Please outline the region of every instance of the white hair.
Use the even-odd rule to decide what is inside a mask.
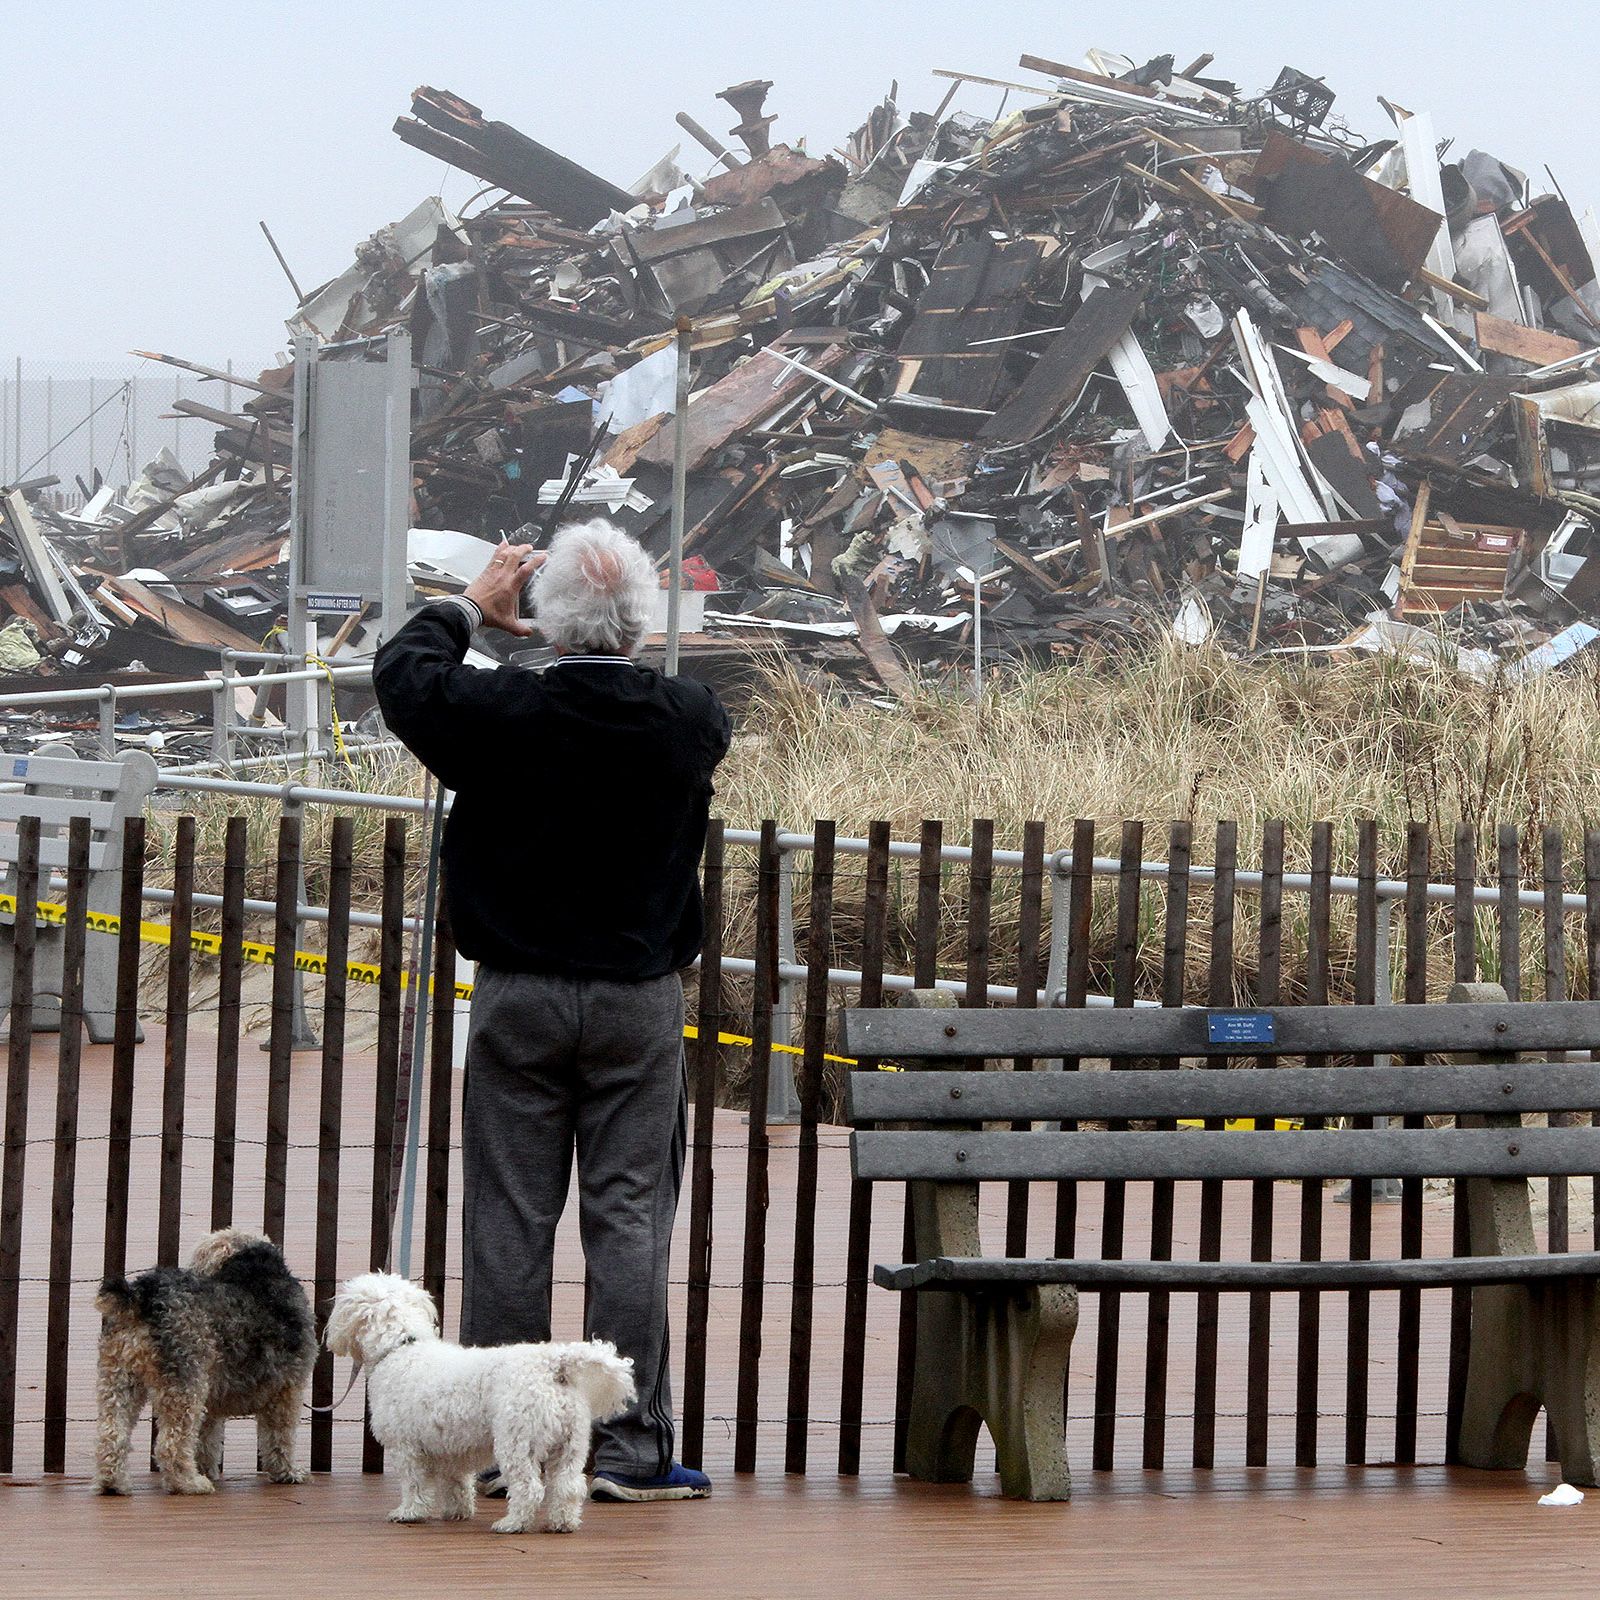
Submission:
[[[534,579],[533,600],[535,619],[549,643],[559,652],[633,655],[638,649],[652,619],[658,582],[654,563],[636,540],[603,518],[562,528],[552,539],[548,556]]]

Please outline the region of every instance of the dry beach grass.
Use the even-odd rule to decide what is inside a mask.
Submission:
[[[1381,873],[1403,875],[1406,822],[1425,820],[1432,836],[1434,879],[1448,879],[1456,823],[1469,822],[1479,834],[1480,882],[1492,879],[1494,826],[1511,822],[1521,831],[1523,884],[1539,885],[1542,829],[1563,829],[1568,887],[1582,887],[1582,831],[1600,819],[1600,669],[1583,661],[1541,680],[1475,682],[1438,666],[1378,656],[1334,664],[1291,656],[1237,662],[1218,652],[1168,645],[1134,656],[1087,661],[992,681],[980,713],[963,686],[926,682],[903,704],[831,697],[782,672],[771,677],[739,719],[740,734],[719,776],[716,809],[732,826],[753,827],[765,816],[803,832],[819,817],[836,820],[841,836],[862,836],[873,819],[888,819],[897,838],[914,839],[923,817],[943,819],[947,843],[965,842],[974,816],[994,819],[998,847],[1018,847],[1026,820],[1043,819],[1050,849],[1069,843],[1075,817],[1095,820],[1097,854],[1115,856],[1124,819],[1144,820],[1146,857],[1162,858],[1172,819],[1193,824],[1195,862],[1209,862],[1218,819],[1238,823],[1240,866],[1255,864],[1265,821],[1285,821],[1289,869],[1306,868],[1313,822],[1333,823],[1335,871],[1353,871],[1357,823],[1379,820]],[[248,817],[252,895],[271,898],[278,808],[272,799],[199,802],[201,863],[221,862],[223,818],[232,809]],[[862,858],[843,855],[835,907],[835,963],[855,965],[862,907]],[[955,978],[965,969],[965,870],[946,870],[940,971]],[[1017,913],[1017,874],[1000,871],[995,888],[993,979],[1012,981]],[[1160,885],[1144,886],[1138,962],[1140,993],[1158,993],[1163,913]],[[730,851],[728,950],[744,951],[751,936],[751,851]],[[341,775],[351,787],[420,795],[421,772],[403,756],[364,763]],[[915,887],[909,864],[896,866],[891,885],[890,966],[908,967]],[[357,905],[376,905],[383,817],[357,811]],[[1332,987],[1335,999],[1352,994],[1354,901],[1337,898],[1332,913]],[[1241,893],[1234,953],[1234,987],[1242,1000],[1254,990],[1256,900]],[[1202,998],[1209,958],[1210,900],[1198,889],[1192,898],[1187,989]],[[1285,980],[1291,998],[1300,986],[1307,930],[1305,896],[1285,897]],[[1095,981],[1109,980],[1115,886],[1100,882],[1093,923]],[[309,897],[321,901],[329,808],[310,808],[305,826]],[[1436,907],[1429,928],[1430,987],[1442,994],[1450,969],[1448,907]],[[155,881],[170,860],[174,809],[161,808],[151,821]],[[1499,974],[1492,912],[1479,910],[1477,940],[1483,977]],[[1537,917],[1522,919],[1523,973],[1542,973],[1543,945]],[[1573,993],[1581,993],[1581,931],[1569,924]],[[802,857],[795,904],[803,957],[806,898]]]

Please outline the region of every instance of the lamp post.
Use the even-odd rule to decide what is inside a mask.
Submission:
[[[685,527],[687,441],[687,415],[690,386],[690,352],[692,325],[688,317],[679,317],[676,324],[677,360],[670,546],[668,579],[666,652],[665,669],[668,676],[678,673]]]

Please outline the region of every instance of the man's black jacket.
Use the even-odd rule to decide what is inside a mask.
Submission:
[[[472,628],[464,609],[452,604],[424,607],[378,652],[372,678],[388,728],[455,794],[443,847],[445,894],[454,935],[461,954],[500,970],[624,980],[651,978],[682,968],[698,956],[702,935],[698,871],[716,768],[731,742],[730,721],[710,688],[614,658],[567,657],[541,672],[511,666],[491,671],[462,665]]]

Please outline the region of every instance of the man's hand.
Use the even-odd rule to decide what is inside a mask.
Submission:
[[[526,637],[535,632],[532,623],[518,615],[520,597],[525,585],[546,559],[545,553],[534,550],[531,546],[503,544],[497,548],[484,569],[463,593],[482,610],[485,624],[513,635]]]

